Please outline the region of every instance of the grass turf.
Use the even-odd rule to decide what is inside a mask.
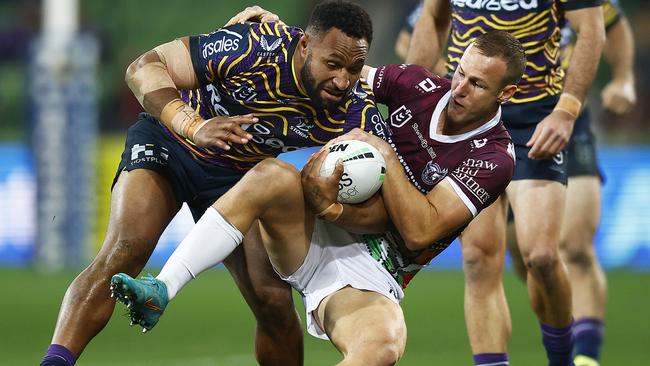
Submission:
[[[142,335],[136,327],[130,328],[121,305],[116,310],[110,323],[87,348],[77,365],[118,365],[254,365],[253,346],[254,321],[226,271],[215,270],[207,273],[191,284],[170,306],[158,326],[150,333]],[[418,275],[407,291],[403,304],[408,328],[407,350],[399,365],[468,365],[472,363],[463,320],[463,281],[461,272],[426,271]],[[3,294],[0,303],[0,327],[2,334],[0,345],[0,363],[8,365],[34,365],[38,363],[49,342],[62,296],[68,284],[76,274],[71,272],[49,275],[22,269],[0,269],[0,286]],[[650,301],[650,273],[608,272],[610,288],[605,342],[602,365],[646,365],[650,352],[646,338],[650,323],[648,312]],[[528,305],[525,287],[509,273],[505,280],[513,323],[513,333],[510,343],[511,365],[545,365],[545,360],[536,321]],[[305,365],[331,365],[341,358],[330,343],[305,335]]]

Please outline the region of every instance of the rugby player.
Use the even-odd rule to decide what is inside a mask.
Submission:
[[[575,122],[574,129],[567,150],[568,159],[567,166],[568,179],[564,217],[561,232],[560,251],[567,265],[572,289],[572,301],[574,321],[573,332],[575,340],[574,353],[574,363],[578,366],[597,366],[600,358],[604,329],[604,321],[607,287],[606,277],[596,256],[593,241],[600,217],[601,197],[601,188],[604,178],[597,161],[595,137],[590,127],[590,112],[585,108]],[[604,0],[603,7],[604,22],[606,29],[606,41],[603,51],[604,58],[611,65],[613,77],[603,89],[602,96],[603,107],[617,114],[627,113],[635,104],[636,98],[634,83],[633,61],[634,47],[631,30],[626,18],[616,0]],[[525,280],[527,272],[518,252],[514,233],[509,230],[507,243],[516,273]],[[567,24],[562,31],[563,61],[571,54],[573,33]]]
[[[595,73],[605,37],[600,0],[529,0],[507,1],[425,0],[423,11],[414,28],[407,62],[433,67],[438,59],[447,34],[441,34],[440,30],[451,26],[447,50],[447,70],[452,71],[457,68],[459,57],[474,37],[495,29],[504,29],[516,36],[525,47],[528,59],[527,68],[517,92],[503,108],[503,120],[515,143],[517,162],[513,180],[500,200],[482,213],[461,235],[465,276],[465,314],[469,337],[476,364],[507,365],[507,343],[511,330],[510,317],[502,285],[505,245],[506,207],[509,201],[514,214],[520,252],[528,269],[527,282],[530,303],[539,321],[544,345],[551,366],[571,365],[573,342],[571,330],[572,320],[571,289],[566,269],[559,252],[560,237],[566,193],[566,146]],[[560,63],[560,32],[566,20],[576,32],[576,43],[566,74]]]
[[[126,274],[116,274],[112,280],[112,292],[128,306],[132,319],[149,328],[155,325],[170,299],[194,277],[223,260],[241,241],[244,233],[259,219],[264,244],[275,270],[302,294],[307,314],[307,330],[314,336],[330,340],[342,354],[346,365],[390,365],[396,363],[404,352],[406,328],[400,302],[405,288],[418,271],[449,245],[462,229],[481,211],[497,199],[509,182],[514,169],[514,147],[501,121],[501,105],[513,95],[525,67],[525,55],[521,44],[506,32],[492,32],[477,38],[464,54],[452,81],[436,76],[417,65],[390,65],[367,70],[367,79],[379,101],[389,107],[391,133],[387,140],[356,130],[335,140],[358,139],[374,145],[386,159],[387,172],[380,192],[368,201],[358,205],[336,203],[339,180],[343,172],[342,162],[338,162],[334,174],[324,178],[318,173],[328,150],[326,146],[311,157],[300,174],[293,166],[275,159],[268,159],[258,164],[208,210],[172,255],[157,278],[134,279]]]
[[[208,34],[180,38],[157,47],[139,57],[127,68],[126,81],[146,111],[128,131],[125,149],[113,184],[109,226],[102,248],[94,260],[72,283],[65,294],[50,347],[41,365],[73,365],[90,340],[107,325],[115,304],[107,290],[111,275],[121,271],[136,276],[146,263],[162,233],[183,203],[187,203],[196,220],[219,197],[226,192],[257,162],[297,148],[320,145],[356,127],[383,134],[383,122],[367,85],[358,81],[372,38],[372,26],[368,14],[356,4],[343,1],[329,1],[316,6],[305,31],[276,22],[236,24]],[[292,300],[290,287],[275,274],[259,241],[253,234],[224,261],[257,320],[255,350],[260,364],[292,365],[302,364],[302,334]]]

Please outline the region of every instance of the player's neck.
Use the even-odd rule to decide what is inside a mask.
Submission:
[[[449,136],[460,135],[474,130],[479,128],[493,119],[497,113],[495,110],[494,113],[487,114],[486,117],[478,119],[474,122],[466,122],[468,123],[459,122],[457,123],[448,117],[447,108],[440,115],[436,131],[440,135]]]

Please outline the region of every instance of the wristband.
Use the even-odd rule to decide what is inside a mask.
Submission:
[[[206,121],[202,118],[188,105],[178,98],[176,98],[167,103],[161,112],[160,119],[166,126],[170,127],[178,134],[186,138],[193,139],[195,134],[200,128],[204,126]]]
[[[334,202],[326,208],[316,215],[321,218],[327,221],[334,222],[342,215],[344,207],[340,202]]]
[[[576,97],[570,94],[566,93],[562,93],[555,107],[554,106],[554,111],[557,110],[563,111],[571,115],[572,117],[577,118],[581,112],[582,104],[580,100]]]

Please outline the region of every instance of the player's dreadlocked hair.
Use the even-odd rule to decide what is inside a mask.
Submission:
[[[477,37],[473,42],[473,46],[477,48],[483,56],[492,57],[500,57],[506,62],[507,70],[503,80],[503,85],[517,84],[525,70],[526,66],[526,57],[524,49],[521,43],[512,35],[505,31],[491,31]]]
[[[366,39],[369,45],[372,40],[372,23],[370,17],[365,10],[358,5],[349,1],[335,0],[329,0],[318,4],[313,10],[306,29],[307,32],[319,36],[330,29],[334,27],[339,29],[350,37],[358,39]]]

